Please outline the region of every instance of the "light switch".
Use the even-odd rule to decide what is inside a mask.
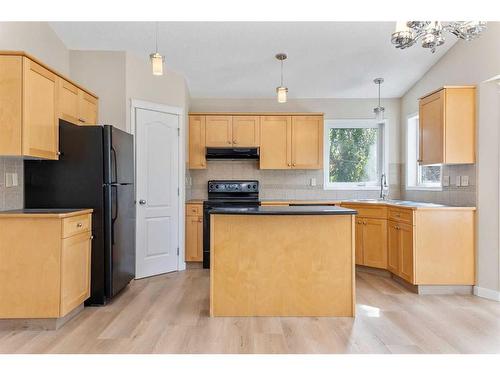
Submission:
[[[461,176],[461,186],[465,187],[468,186],[469,186],[469,176]]]
[[[450,176],[443,176],[443,180],[442,183],[443,187],[448,187],[450,184]]]
[[[17,173],[5,173],[5,187],[14,187],[18,185],[18,178]]]
[[[316,178],[311,178],[310,181],[310,186],[314,186],[312,187],[316,186]]]
[[[459,187],[461,186],[461,178],[460,176],[456,176],[456,186]]]

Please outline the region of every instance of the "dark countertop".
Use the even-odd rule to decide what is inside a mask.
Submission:
[[[220,214],[243,215],[353,215],[357,213],[355,210],[336,206],[260,206],[258,207],[245,208],[225,207],[220,207],[214,208],[209,211],[209,214]]]

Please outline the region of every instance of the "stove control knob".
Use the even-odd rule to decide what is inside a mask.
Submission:
[[[253,187],[254,191],[257,187],[257,185],[254,184]]]
[[[215,188],[218,189],[219,187],[219,185],[215,185]]]

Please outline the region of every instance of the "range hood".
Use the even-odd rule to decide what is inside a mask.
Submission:
[[[239,160],[243,159],[252,160],[259,160],[259,148],[228,148],[210,147],[206,147],[206,160]]]

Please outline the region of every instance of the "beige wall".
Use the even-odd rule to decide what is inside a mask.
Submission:
[[[204,198],[206,194],[206,182],[210,179],[238,179],[249,178],[258,179],[261,184],[261,195],[263,199],[336,199],[359,198],[375,198],[379,196],[379,191],[347,190],[323,190],[323,183],[324,175],[323,170],[276,171],[276,170],[260,171],[256,162],[232,162],[210,161],[206,170],[193,170],[189,172],[191,179],[187,190],[191,198]],[[191,98],[190,112],[323,112],[326,119],[368,119],[373,118],[373,109],[376,105],[376,99],[293,99],[284,104],[277,103],[276,98],[262,99],[209,99]],[[390,185],[389,194],[392,198],[399,198],[399,183],[400,179],[399,170],[399,138],[400,103],[399,99],[384,99],[383,104],[386,109],[386,116],[388,127],[387,139],[389,144],[388,157],[389,170],[388,179]],[[316,186],[311,186],[311,178],[316,178]]]
[[[67,49],[46,22],[0,22],[0,50],[14,50],[25,51],[52,67],[60,73],[66,76],[69,76],[69,53]],[[23,162],[21,158],[10,158],[0,157],[0,210],[15,209],[22,208],[24,203],[23,174]],[[5,173],[18,173],[18,187],[5,187]]]
[[[498,99],[495,90],[480,84],[485,80],[500,74],[500,22],[489,22],[487,31],[477,40],[470,42],[460,41],[453,47],[404,95],[401,101],[401,124],[405,124],[407,115],[418,111],[418,97],[444,85],[450,85],[473,84],[478,85],[478,128],[477,199],[478,214],[477,231],[478,244],[477,253],[477,283],[478,287],[500,292],[499,222],[499,160],[498,149],[500,145],[498,129],[499,125],[498,112],[493,109],[498,107]],[[402,125],[401,140],[402,161],[405,153],[406,133]],[[466,167],[450,167],[452,172],[457,168],[467,168]],[[407,195],[402,187],[402,194]]]
[[[99,105],[98,122],[101,124],[111,124],[126,131],[126,102],[125,98],[126,92],[126,53],[119,51],[76,51],[72,50],[69,55],[70,57],[70,72],[71,78],[99,96]]]

